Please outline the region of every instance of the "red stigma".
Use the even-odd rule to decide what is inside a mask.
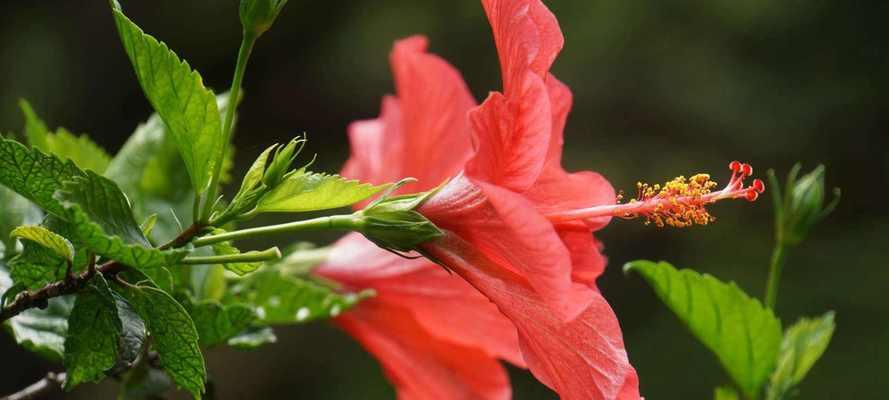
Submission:
[[[750,190],[745,193],[745,197],[748,201],[752,202],[756,201],[759,195],[759,193],[758,192],[754,190]]]
[[[765,191],[765,187],[763,181],[760,179],[754,179],[752,183],[752,186],[754,190],[758,193],[762,193]]]
[[[734,172],[738,172],[741,168],[741,163],[738,161],[732,161],[731,163],[730,161],[729,168]]]
[[[753,173],[753,169],[751,165],[745,163],[741,165],[741,171],[744,176],[751,176]]]

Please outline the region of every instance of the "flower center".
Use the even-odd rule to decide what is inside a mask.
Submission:
[[[752,202],[766,189],[762,180],[754,179],[749,187],[745,185],[745,179],[753,174],[753,168],[748,164],[734,161],[729,164],[732,174],[728,184],[722,190],[712,191],[717,185],[708,174],[697,174],[687,178],[681,175],[662,185],[658,184],[652,185],[641,182],[637,183],[637,196],[625,203],[620,203],[622,196],[618,196],[618,203],[579,209],[563,210],[549,213],[545,216],[552,222],[563,222],[610,216],[627,219],[645,218],[645,224],[653,224],[659,227],[669,226],[681,228],[696,225],[706,225],[716,219],[707,211],[706,206],[721,200],[742,198]]]

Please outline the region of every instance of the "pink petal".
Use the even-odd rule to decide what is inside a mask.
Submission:
[[[601,175],[595,172],[585,171],[574,173],[566,173],[559,167],[548,166],[543,172],[533,186],[523,193],[537,208],[544,215],[550,212],[590,207],[598,205],[612,204],[616,203],[616,194],[610,183]],[[590,218],[585,221],[591,230],[599,230],[610,222],[610,217]]]
[[[413,192],[424,191],[437,186],[460,171],[472,152],[467,114],[476,104],[458,71],[441,58],[426,52],[428,40],[421,36],[415,36],[396,42],[391,56],[391,60],[398,96],[402,107],[403,147],[397,164],[401,166],[402,177],[412,176],[420,181],[407,188]]]
[[[498,307],[514,324],[518,330],[523,356],[535,377],[558,393],[564,400],[613,399],[639,399],[636,375],[628,360],[617,320],[606,301],[597,292],[590,304],[576,319],[567,322],[555,316],[540,297],[521,276],[510,273],[455,234],[450,233],[436,242],[425,245],[425,250],[460,275],[495,303]]]
[[[553,310],[564,319],[570,320],[586,307],[590,299],[579,296],[572,298],[566,294],[571,290],[571,257],[550,223],[537,212],[534,206],[520,195],[487,183],[471,181],[461,175],[450,182],[423,205],[419,211],[441,228],[455,231],[491,258],[498,261],[501,267],[524,278]],[[592,291],[588,289],[588,296],[593,296]]]
[[[386,374],[396,387],[399,399],[422,400],[463,399],[508,400],[511,396],[511,389],[506,372],[497,360],[478,350],[434,337],[413,318],[412,314],[395,305],[383,303],[376,299],[369,299],[360,304],[357,308],[335,319],[335,323],[350,334],[378,359]]]
[[[538,177],[544,165],[549,146],[552,119],[548,95],[542,79],[528,72],[524,78],[521,92],[512,95],[508,98],[498,93],[491,93],[482,105],[472,110],[469,115],[476,147],[476,154],[468,163],[465,170],[468,176],[521,192],[531,186]]]
[[[443,267],[429,263],[427,268],[378,282],[374,287],[380,297],[393,304],[400,304],[411,311],[418,322],[435,337],[484,351],[490,356],[508,361],[522,368],[525,364],[520,352],[516,330],[510,321],[484,296],[459,276],[446,272]]]
[[[573,224],[558,227],[558,232],[561,239],[571,254],[571,258],[573,266],[572,275],[572,281],[583,283],[592,288],[596,288],[596,280],[603,272],[607,263],[607,259],[601,252],[603,247],[602,243],[594,238],[590,231],[590,229],[582,224]]]
[[[340,173],[345,177],[375,184],[384,184],[401,178],[400,157],[405,146],[401,132],[401,112],[398,99],[387,95],[383,100],[380,119],[357,121],[349,125],[348,132],[350,141],[351,155]]]
[[[313,273],[359,289],[373,288],[375,283],[431,267],[440,268],[423,259],[407,259],[381,249],[358,233],[353,232],[346,235],[337,241],[332,247],[324,263],[314,269]]]
[[[553,119],[552,123],[551,136],[547,157],[547,165],[555,167],[561,165],[562,151],[564,140],[564,129],[566,125],[567,119],[573,104],[573,96],[570,89],[550,73],[546,81],[547,91],[549,95]]]
[[[555,16],[538,0],[482,0],[483,4],[492,29],[501,64],[502,75],[504,82],[504,93],[511,98],[517,87],[522,85],[525,73],[530,71],[543,79],[564,44],[564,39]]]

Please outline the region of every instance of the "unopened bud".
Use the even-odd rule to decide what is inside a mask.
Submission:
[[[258,36],[270,29],[281,10],[288,0],[241,0],[240,7],[240,18],[243,26],[246,31]]]
[[[417,249],[419,245],[442,236],[443,232],[434,224],[424,216],[414,209],[422,204],[434,191],[424,193],[391,197],[385,194],[356,215],[360,215],[360,231],[372,241],[382,248],[398,252],[408,252]],[[392,186],[389,194],[406,181]]]
[[[789,245],[795,245],[804,240],[811,228],[834,210],[840,198],[840,190],[835,188],[835,198],[825,206],[825,196],[824,177],[825,169],[822,165],[797,180],[795,175],[800,166],[795,166],[787,181],[785,197],[781,203],[783,209],[780,214],[779,227],[780,240]]]

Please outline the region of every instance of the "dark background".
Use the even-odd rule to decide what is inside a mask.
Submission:
[[[801,388],[805,399],[882,399],[889,388],[889,302],[885,297],[889,274],[885,261],[889,219],[886,183],[889,170],[885,134],[889,116],[889,3],[860,1],[678,0],[554,0],[547,3],[558,16],[568,43],[553,71],[574,90],[576,104],[567,129],[566,167],[601,171],[618,188],[632,189],[637,180],[657,181],[705,170],[724,182],[728,174],[725,164],[734,158],[754,164],[760,177],[770,167],[783,174],[798,160],[808,169],[824,162],[829,186],[842,186],[844,199],[836,213],[790,254],[777,309],[786,327],[798,317],[836,310],[838,327],[832,345]],[[335,172],[349,154],[344,130],[349,121],[377,116],[381,96],[393,90],[386,59],[393,40],[415,33],[427,33],[435,50],[461,69],[478,100],[499,87],[498,66],[489,30],[477,0],[388,0],[315,1],[291,0],[275,27],[259,43],[249,68],[236,142],[239,172],[265,147],[306,131],[310,137],[308,151],[320,154],[317,168]],[[614,221],[602,234],[611,268],[600,284],[622,321],[631,360],[640,372],[643,395],[655,399],[710,399],[713,386],[727,381],[714,358],[691,337],[637,276],[623,276],[620,265],[637,258],[663,259],[734,281],[754,296],[763,292],[773,230],[769,200],[753,203],[735,202],[712,207],[720,221],[705,229],[659,230],[633,222]],[[21,131],[16,99],[26,97],[51,125],[87,133],[112,153],[150,112],[118,39],[105,0],[0,1],[0,130]],[[374,360],[342,333],[321,323],[309,326],[278,329],[280,343],[252,353],[217,349],[206,354],[220,398],[392,399],[393,395]],[[128,16],[200,70],[207,84],[221,92],[228,86],[239,38],[236,0],[125,0]],[[41,377],[47,369],[59,369],[14,346],[4,334],[0,339],[0,393],[12,392]],[[514,371],[515,399],[554,398],[524,372]],[[76,389],[71,398],[112,398],[114,385],[107,384]]]

